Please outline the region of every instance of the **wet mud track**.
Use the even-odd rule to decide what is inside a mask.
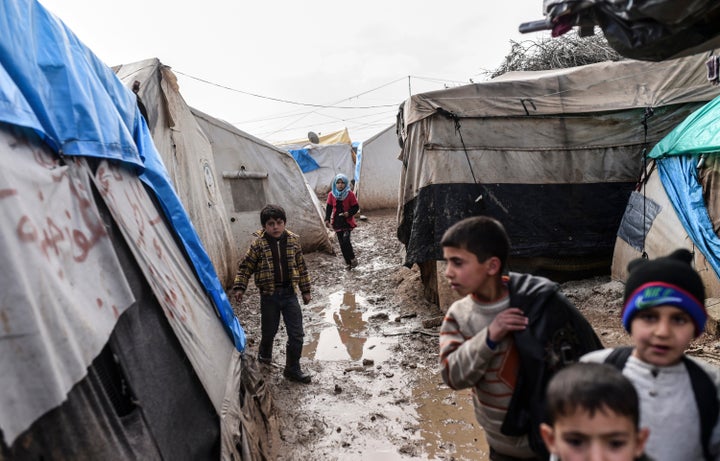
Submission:
[[[307,385],[287,381],[282,376],[286,335],[282,326],[276,338],[274,364],[257,367],[269,386],[273,402],[272,416],[280,434],[273,447],[277,459],[348,460],[446,459],[475,460],[486,458],[487,449],[482,432],[474,420],[470,391],[453,392],[443,384],[439,372],[437,327],[423,328],[423,321],[441,316],[439,309],[423,299],[419,271],[403,267],[403,247],[396,237],[395,211],[368,212],[353,232],[352,239],[359,263],[358,268],[346,270],[335,241],[337,255],[314,253],[305,255],[313,283],[313,299],[309,305],[303,306],[305,338],[301,363],[303,370],[312,374],[312,383]],[[259,298],[253,285],[237,312],[249,339],[247,354],[254,357],[259,339]],[[293,229],[290,216],[287,228]]]

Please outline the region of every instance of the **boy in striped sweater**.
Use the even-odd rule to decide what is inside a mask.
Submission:
[[[513,273],[505,274],[510,245],[506,231],[500,222],[484,215],[461,220],[446,231],[441,241],[447,266],[445,274],[453,290],[464,297],[453,303],[446,314],[440,331],[440,357],[443,381],[453,389],[472,388],[476,419],[484,430],[489,447],[491,461],[546,460],[549,456],[539,432],[539,424],[544,421],[544,396],[547,383],[555,371],[578,360],[585,352],[602,348],[601,343],[587,321],[559,291],[559,286],[547,279],[526,274]]]

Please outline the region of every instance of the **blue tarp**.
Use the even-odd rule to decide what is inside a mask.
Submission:
[[[313,171],[320,168],[319,164],[316,161],[310,154],[309,149],[293,149],[289,151],[300,167],[302,172],[305,173]]]
[[[693,113],[661,140],[647,156],[656,159],[661,181],[668,197],[679,219],[692,241],[710,263],[716,274],[720,277],[720,239],[716,234],[703,197],[703,189],[698,177],[697,167],[699,155],[720,152],[720,97],[717,97]]]
[[[245,334],[234,313],[209,257],[172,185],[161,158],[154,145],[147,126],[137,107],[135,95],[123,85],[110,68],[97,58],[64,24],[33,0],[3,0],[0,4],[0,122],[30,128],[37,132],[53,150],[63,155],[78,155],[118,160],[135,167],[142,181],[153,190],[170,224],[184,246],[199,279],[216,308],[237,349],[243,352],[246,342]]]
[[[352,142],[353,149],[354,147],[356,151],[356,158],[354,175],[354,179],[357,185],[360,179],[360,175],[362,164],[362,158],[363,142]]]
[[[672,156],[658,159],[657,163],[661,181],[668,197],[675,211],[685,230],[697,248],[701,251],[716,273],[720,278],[720,239],[715,231],[704,201],[702,185],[698,182],[697,171],[697,159],[688,155],[683,156]]]

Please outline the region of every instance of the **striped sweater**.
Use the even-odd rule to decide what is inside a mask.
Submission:
[[[442,379],[452,389],[472,389],[476,420],[483,427],[489,445],[500,453],[521,458],[532,458],[534,454],[529,445],[527,436],[515,437],[502,434],[500,429],[503,423],[515,386],[518,374],[519,359],[512,335],[509,335],[497,344],[494,350],[487,345],[487,328],[497,314],[509,307],[509,297],[490,304],[481,304],[471,294],[453,303],[449,309],[442,323],[440,334],[440,356]]]
[[[264,236],[265,231],[261,229],[253,233],[256,238],[251,244],[244,257],[240,262],[234,280],[232,291],[246,292],[250,276],[254,274],[254,281],[261,294],[272,294],[275,289],[275,275],[272,250],[268,241]],[[288,271],[293,286],[298,286],[301,293],[311,293],[311,284],[309,274],[304,259],[298,235],[286,229],[287,237],[287,261]]]

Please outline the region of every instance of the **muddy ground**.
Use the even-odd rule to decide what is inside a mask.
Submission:
[[[313,283],[313,300],[304,309],[305,342],[301,364],[304,370],[312,374],[312,383],[307,385],[289,382],[283,378],[285,332],[283,326],[275,340],[274,365],[257,365],[257,371],[265,381],[272,397],[271,424],[277,435],[268,446],[270,457],[279,460],[460,460],[487,460],[487,449],[481,429],[475,422],[469,390],[453,391],[442,383],[437,359],[439,327],[427,325],[442,315],[439,308],[423,299],[419,270],[403,267],[403,247],[396,237],[396,213],[390,210],[366,213],[351,236],[360,266],[352,270],[346,270],[336,242],[337,255],[314,253],[305,255]],[[588,318],[607,347],[630,343],[619,322],[623,285],[607,276],[563,283],[562,290]],[[252,284],[241,306],[234,306],[248,337],[247,356],[255,357],[260,335],[257,291]],[[692,346],[690,352],[716,362],[720,346],[715,337],[706,336]]]

